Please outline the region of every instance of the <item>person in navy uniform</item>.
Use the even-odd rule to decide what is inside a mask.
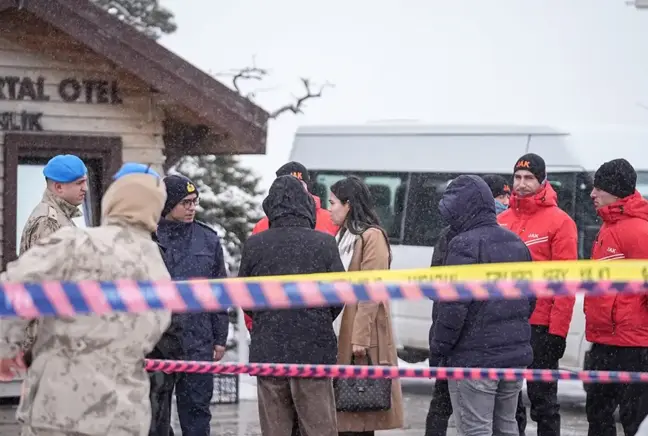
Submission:
[[[158,241],[165,254],[165,262],[173,280],[184,280],[200,278],[214,279],[227,277],[223,252],[218,234],[207,225],[194,219],[200,195],[196,186],[190,179],[180,175],[171,175],[164,178],[167,192],[167,199],[157,231]],[[179,323],[181,327],[181,341],[185,360],[218,361],[223,358],[228,333],[229,319],[226,312],[205,312],[179,314]],[[211,417],[210,404],[213,394],[214,376],[210,374],[191,374],[186,373],[178,375],[175,386],[179,418],[183,436],[210,436],[210,425]]]

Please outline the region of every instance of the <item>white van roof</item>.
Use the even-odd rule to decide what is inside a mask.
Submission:
[[[531,152],[542,155],[550,172],[594,170],[603,162],[618,157],[625,157],[638,169],[648,169],[647,153],[642,153],[641,144],[648,141],[648,129],[630,129],[621,127],[589,129],[581,133],[569,132],[548,126],[484,125],[367,124],[363,125],[329,126],[304,126],[297,130],[290,159],[300,162],[313,170],[401,172],[510,173],[516,159],[526,153]]]

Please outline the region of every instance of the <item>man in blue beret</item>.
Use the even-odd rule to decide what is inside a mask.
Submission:
[[[74,155],[57,155],[48,162],[43,171],[46,182],[46,188],[41,201],[33,210],[26,223],[21,236],[19,255],[21,255],[30,248],[38,241],[50,235],[63,227],[75,225],[72,219],[83,215],[78,207],[83,203],[88,188],[87,179],[87,168],[81,159]],[[27,337],[24,347],[27,362],[31,356],[29,351],[35,339],[37,320],[29,324]]]

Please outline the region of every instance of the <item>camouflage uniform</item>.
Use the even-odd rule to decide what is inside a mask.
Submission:
[[[46,189],[41,202],[34,208],[25,225],[22,233],[20,245],[19,255],[21,255],[31,247],[37,241],[45,237],[50,235],[59,229],[66,226],[76,226],[71,219],[83,216],[78,207],[71,204],[62,199],[57,197],[50,191]]]
[[[16,417],[23,425],[22,436],[147,436],[151,420],[149,396],[149,379],[143,364],[145,355],[151,352],[170,323],[170,313],[162,310],[133,314],[123,313],[69,317],[47,317],[42,319],[39,334],[33,347],[34,360],[27,374],[25,390]],[[170,278],[157,245],[150,236],[155,227],[155,213],[159,215],[166,195],[158,183],[147,191],[134,189],[131,185],[121,186],[133,190],[133,198],[126,202],[113,201],[117,206],[108,205],[117,195],[108,190],[102,202],[103,213],[123,214],[123,218],[104,216],[100,227],[84,229],[66,227],[37,242],[18,260],[9,264],[6,272],[0,275],[0,281],[22,282],[99,280],[108,281],[120,279],[143,280],[161,280]],[[0,358],[11,358],[19,352],[28,321],[20,318],[0,318]],[[148,224],[138,223],[131,211],[155,200],[141,201],[156,194],[160,199],[149,212]]]
[[[41,201],[33,210],[26,223],[21,236],[19,255],[21,255],[31,247],[37,241],[45,237],[50,235],[61,228],[67,226],[75,226],[73,218],[81,217],[82,214],[78,207],[71,204],[62,199],[57,197],[50,191],[46,189]],[[30,322],[27,328],[27,335],[22,347],[25,351],[30,349],[34,343],[38,324],[38,320],[35,319]]]

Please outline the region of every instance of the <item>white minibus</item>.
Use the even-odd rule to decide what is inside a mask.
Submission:
[[[577,223],[579,238],[579,258],[587,259],[601,223],[589,198],[592,187],[592,174],[602,162],[619,157],[627,158],[637,169],[639,190],[648,196],[648,159],[645,148],[648,143],[648,129],[634,129],[626,127],[590,128],[570,132],[543,126],[439,126],[415,124],[401,125],[368,124],[356,126],[314,126],[298,128],[290,157],[309,168],[313,193],[321,198],[323,206],[328,204],[330,185],[351,173],[363,178],[373,195],[378,215],[390,237],[393,253],[393,269],[429,267],[433,249],[442,226],[437,205],[449,181],[461,174],[499,174],[510,180],[515,159],[528,152],[537,153],[545,159],[550,182],[558,194],[559,204]],[[427,359],[432,303],[393,301],[392,314],[399,355],[404,360],[413,364]],[[581,369],[589,347],[586,337],[582,300],[581,296],[577,301],[567,341],[567,350],[560,364],[565,369]]]

